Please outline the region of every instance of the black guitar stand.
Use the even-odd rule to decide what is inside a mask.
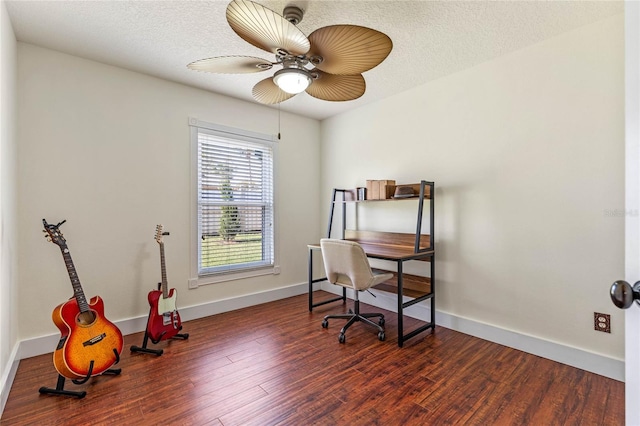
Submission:
[[[59,373],[56,388],[39,387],[39,394],[50,394],[54,395],[75,397],[81,399],[85,397],[87,392],[85,391],[70,391],[64,389],[66,378]],[[72,379],[73,384],[80,385],[86,383],[91,378],[94,364],[94,359],[90,363],[89,371],[85,377],[81,379]],[[121,373],[121,369],[108,369],[99,375],[118,375]],[[116,355],[116,365],[120,359],[116,349],[113,350]]]
[[[147,347],[149,339],[150,341],[155,344],[159,343],[162,339],[154,340],[149,336],[148,331],[149,321],[151,317],[151,310],[150,310],[145,329],[145,333],[143,339],[142,347],[134,345],[130,347],[130,352],[138,352],[150,354],[154,354],[157,356],[161,356],[163,353],[163,349],[152,349]],[[185,340],[189,338],[189,333],[175,334],[171,339]],[[161,283],[158,284],[158,289],[160,289]],[[180,326],[180,330],[183,328]]]
[[[152,349],[147,347],[149,339],[155,344],[159,343],[163,339],[155,340],[151,339],[146,329],[143,339],[142,347],[134,345],[130,347],[131,352],[139,352],[143,353],[154,354],[157,356],[161,356],[163,353],[163,349]],[[171,339],[177,339],[184,340],[188,339],[189,335],[187,332],[182,334],[177,334],[171,337]]]
[[[163,355],[163,349],[152,349],[147,347],[148,341],[150,338],[145,330],[145,333],[142,346],[134,346],[136,345],[130,347],[131,352],[138,352],[152,354],[159,356]],[[188,332],[183,334],[177,334],[171,338],[174,339],[179,339],[184,340],[188,339],[189,335]],[[155,341],[155,342],[151,339],[153,343],[157,343],[160,341]]]

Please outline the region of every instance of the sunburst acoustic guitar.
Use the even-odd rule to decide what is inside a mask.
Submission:
[[[74,295],[67,301],[56,307],[52,314],[53,321],[60,331],[61,337],[53,355],[54,366],[61,376],[71,379],[78,380],[101,374],[119,361],[123,346],[123,338],[120,330],[104,316],[104,302],[98,295],[87,301],[65,240],[59,228],[65,221],[55,225],[49,224],[43,219],[44,231],[49,240],[59,246],[72,284]]]

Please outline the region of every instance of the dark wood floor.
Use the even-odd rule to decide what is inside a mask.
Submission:
[[[0,423],[4,425],[40,424],[44,425],[153,424],[176,425],[421,425],[444,424],[486,425],[624,425],[624,383],[613,380],[440,327],[408,341],[402,349],[397,347],[396,317],[392,312],[386,312],[386,342],[377,341],[376,332],[362,324],[356,324],[348,330],[346,344],[338,343],[337,335],[344,321],[334,320],[326,330],[320,326],[323,315],[342,311],[346,308],[338,303],[321,307],[309,314],[306,295],[183,323],[184,331],[190,334],[189,340],[162,342],[152,347],[165,349],[162,356],[129,353],[129,346],[142,344],[142,332],[127,336],[120,366],[122,375],[94,377],[83,385],[66,384],[68,390],[87,390],[87,396],[83,399],[38,394],[39,386],[55,387],[57,376],[50,354],[22,360]],[[406,318],[406,330],[420,322]],[[363,305],[364,312],[378,309]],[[319,291],[317,300],[328,295]]]

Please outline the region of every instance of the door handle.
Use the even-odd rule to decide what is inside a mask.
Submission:
[[[627,282],[623,280],[618,280],[613,283],[610,290],[610,294],[612,301],[618,308],[625,309],[629,308],[633,303],[634,300],[640,306],[640,281],[636,282],[633,287]]]

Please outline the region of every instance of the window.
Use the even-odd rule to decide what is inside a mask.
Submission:
[[[273,182],[274,144],[270,136],[204,123],[191,119],[192,137],[197,147],[197,266],[198,276],[235,273],[274,267],[274,193]]]

